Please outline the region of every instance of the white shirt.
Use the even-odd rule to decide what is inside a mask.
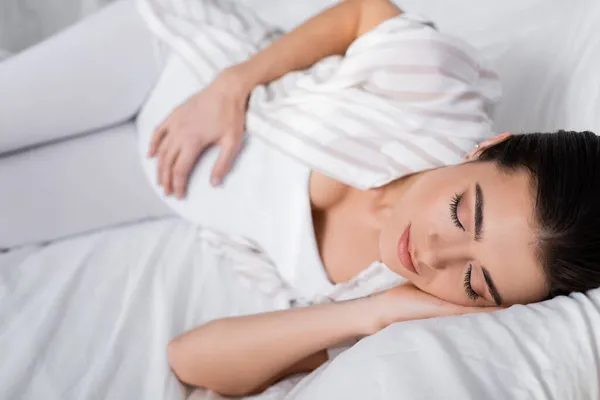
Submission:
[[[338,300],[362,296],[394,286],[402,279],[377,261],[350,282],[336,287],[328,281],[315,244],[308,193],[309,170],[316,170],[349,185],[363,189],[380,186],[409,173],[460,162],[475,144],[492,134],[489,113],[500,92],[497,76],[482,66],[474,49],[462,41],[438,32],[431,23],[415,15],[401,14],[382,23],[353,42],[344,56],[326,57],[307,70],[288,73],[278,80],[256,88],[250,98],[246,124],[250,142],[220,193],[210,189],[208,175],[216,154],[210,153],[203,156],[190,184],[190,190],[185,202],[164,197],[156,184],[158,194],[180,214],[201,226],[215,229],[239,240],[248,249],[266,253],[277,269],[249,267],[242,274],[262,283],[264,288],[303,302]],[[153,129],[176,105],[211,81],[222,68],[243,61],[281,36],[282,32],[262,21],[250,10],[224,0],[138,0],[139,9],[152,31],[175,51],[175,55],[138,120],[143,152]],[[152,182],[156,167],[150,163],[145,166]],[[257,262],[260,258],[255,251],[249,258]],[[247,259],[238,265],[254,264]],[[227,243],[222,237],[214,242]]]
[[[316,170],[354,187],[365,189],[380,186],[409,173],[461,162],[465,154],[479,142],[492,135],[490,113],[493,106],[500,96],[500,85],[496,74],[483,66],[476,50],[463,41],[437,31],[431,22],[415,15],[401,14],[382,23],[353,42],[344,56],[327,57],[305,71],[292,72],[273,82],[256,88],[251,97],[246,121],[248,133],[261,138],[274,147]],[[243,61],[282,35],[280,30],[260,20],[252,10],[225,0],[138,0],[140,11],[151,30],[185,60],[202,82],[207,82],[224,67]]]

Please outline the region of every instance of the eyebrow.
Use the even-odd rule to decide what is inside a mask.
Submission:
[[[483,228],[484,216],[483,212],[484,202],[483,192],[479,183],[477,182],[475,186],[475,241],[482,241]]]
[[[484,215],[483,211],[484,205],[484,199],[483,192],[479,183],[477,182],[475,186],[475,241],[481,241],[483,237],[483,229]],[[504,304],[502,298],[498,291],[496,286],[488,270],[482,266],[483,273],[485,282],[492,297],[497,306]]]
[[[503,302],[501,295],[500,295],[488,270],[484,267],[482,267],[484,278],[485,281],[489,291],[491,294],[493,299],[497,306],[502,306]]]

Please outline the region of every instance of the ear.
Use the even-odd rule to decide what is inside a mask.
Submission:
[[[477,158],[481,152],[502,142],[513,136],[512,132],[504,132],[493,137],[485,140],[478,144],[465,158],[466,161],[470,161]]]

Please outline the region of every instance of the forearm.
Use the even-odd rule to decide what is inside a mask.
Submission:
[[[346,341],[373,334],[395,322],[472,313],[495,311],[499,308],[477,306],[467,307],[453,304],[423,292],[411,284],[403,284],[385,292],[351,301],[213,321],[178,337],[168,345],[169,361],[174,371],[182,381],[192,385],[206,387],[225,395],[244,395],[253,393],[283,377],[295,372],[309,372],[326,360],[322,351]]]
[[[381,22],[400,13],[399,9],[387,0],[347,0],[328,9],[309,20],[245,62],[234,67],[239,72],[243,75],[249,89],[270,82],[291,71],[306,69],[323,58],[333,55],[343,55],[354,40]]]
[[[224,319],[211,322],[176,338],[169,346],[169,360],[174,371],[182,381],[192,385],[206,387],[225,395],[239,395],[251,393],[291,373],[298,372],[308,372],[317,367],[326,360],[323,350],[350,339],[354,339],[373,333],[374,324],[368,317],[373,314],[371,299],[367,298],[348,302],[329,304],[241,317]]]

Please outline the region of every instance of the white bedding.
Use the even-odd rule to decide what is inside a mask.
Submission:
[[[240,282],[235,285],[218,285],[219,280],[236,280],[228,261],[196,240],[196,230],[186,223],[169,219],[112,229],[40,247],[31,246],[0,255],[0,399],[185,399],[190,393],[169,373],[165,357],[165,345],[170,337],[198,323],[218,316],[272,309],[276,304]],[[599,291],[534,306],[518,307],[496,314],[398,324],[362,342],[305,380],[292,395],[292,399],[434,399],[600,399],[600,310]],[[420,12],[438,22],[440,28],[465,38],[490,56],[503,81],[505,98],[497,113],[497,130],[600,129],[600,40],[595,30],[600,20],[600,4],[591,0],[568,2],[560,0],[455,0],[406,0],[397,2],[410,11]],[[263,10],[263,15],[289,28],[332,1],[321,0],[294,2],[294,8],[279,0],[243,0]],[[282,399],[295,381],[281,383],[257,399]],[[195,400],[212,398],[202,390],[191,394]]]
[[[188,398],[189,393],[169,371],[166,359],[166,344],[172,337],[205,321],[219,317],[272,310],[277,306],[274,301],[238,279],[227,256],[197,238],[197,229],[179,219],[165,219],[106,230],[55,243],[49,246],[31,246],[0,255],[0,400],[35,399],[53,400],[114,399],[175,400]],[[275,387],[259,398],[266,399],[282,398],[293,381]],[[213,398],[208,393],[199,389],[193,396],[195,400]]]
[[[393,325],[376,335],[365,339],[310,377],[311,383],[299,385],[285,400],[341,399],[348,400],[376,399],[381,400],[414,399],[533,400],[596,400],[600,398],[600,364],[598,354],[600,339],[600,293],[597,289],[593,294],[578,294],[528,306],[514,306],[507,310],[491,314],[407,322]]]

